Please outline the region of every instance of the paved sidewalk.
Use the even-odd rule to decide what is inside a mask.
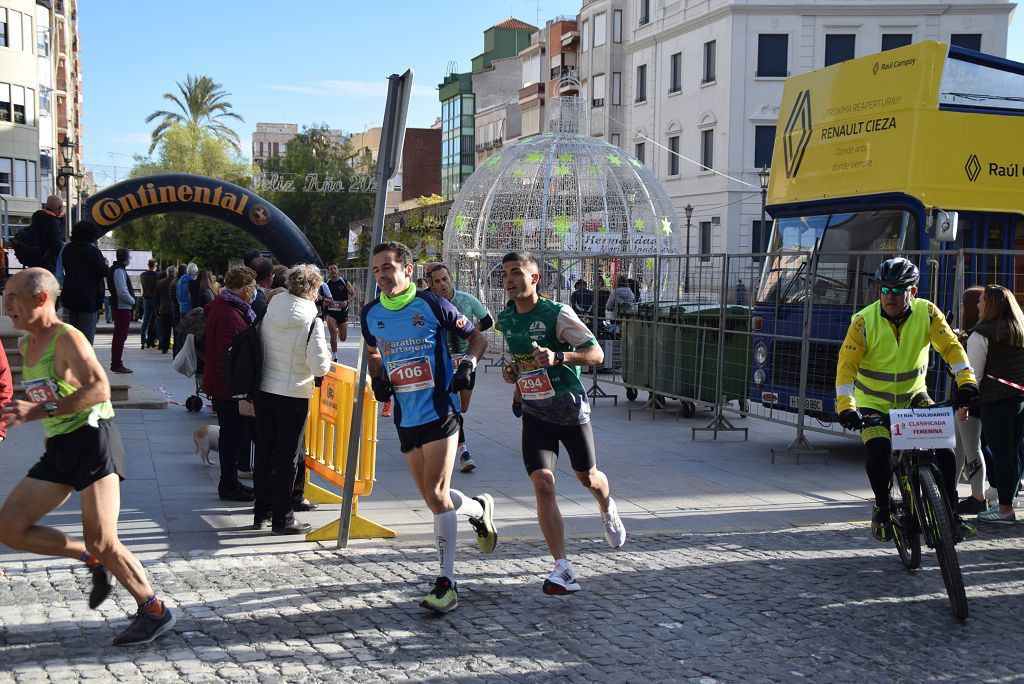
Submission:
[[[158,392],[173,402],[164,410],[120,410],[117,419],[128,451],[128,479],[122,486],[121,537],[142,557],[158,591],[183,613],[175,632],[152,646],[123,651],[107,646],[133,603],[121,589],[100,612],[87,611],[82,593],[88,578],[77,563],[0,550],[0,680],[43,681],[93,677],[131,681],[486,679],[597,681],[744,680],[851,680],[1012,678],[1019,670],[1005,656],[1015,648],[1004,618],[1024,608],[1024,546],[1018,529],[990,531],[959,547],[973,616],[964,627],[953,622],[933,556],[927,552],[922,571],[903,572],[893,549],[870,541],[866,528],[870,497],[858,441],[811,434],[814,444],[831,449],[828,465],[820,457],[769,459],[769,448],[784,449],[793,437],[792,429],[749,419],[750,441],[734,434],[690,436],[689,427],[707,424],[706,413],[689,420],[627,418],[627,401],[602,402],[593,410],[599,465],[608,475],[631,539],[621,552],[605,546],[596,505],[561,459],[558,470],[559,497],[570,539],[570,555],[585,591],[568,599],[545,597],[539,587],[550,565],[535,519],[533,494],[518,453],[519,423],[509,411],[510,390],[495,369],[480,373],[466,425],[477,472],[453,475],[453,486],[468,493],[492,492],[501,541],[494,558],[480,558],[468,527],[463,526],[458,561],[462,606],[454,615],[433,620],[415,605],[436,572],[431,516],[409,479],[390,419],[381,419],[375,492],[360,502],[360,513],[399,532],[396,540],[355,540],[347,550],[251,531],[251,506],[221,502],[216,495],[217,467],[205,467],[193,453],[191,434],[200,425],[215,422],[208,409],[197,415],[181,407],[195,384],[170,370],[170,355],[140,350],[133,334],[124,359],[139,390]],[[42,450],[40,424],[17,427],[0,447],[0,497],[6,496]],[[46,522],[80,534],[76,496]],[[297,516],[318,526],[338,517],[338,505]],[[109,362],[109,335],[96,340],[101,362]],[[355,343],[347,343],[343,360],[354,360]]]

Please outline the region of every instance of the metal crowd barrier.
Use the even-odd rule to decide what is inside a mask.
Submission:
[[[755,419],[793,426],[797,433],[787,450],[791,454],[824,453],[811,447],[807,432],[859,437],[842,429],[834,420],[835,373],[840,344],[849,326],[851,315],[879,297],[874,275],[880,261],[896,254],[883,250],[814,251],[794,248],[772,256],[764,253],[692,255],[668,254],[641,256],[536,254],[544,264],[544,292],[568,304],[574,279],[583,277],[594,292],[595,312],[584,320],[605,348],[605,362],[584,375],[592,401],[615,396],[604,391],[604,386],[622,386],[631,401],[644,391],[652,396],[643,405],[629,409],[631,413],[671,413],[689,419],[699,411],[711,411],[711,419],[705,427],[691,427],[691,439],[699,432],[747,431],[735,423],[736,419]],[[1024,296],[1024,252],[963,249],[903,251],[899,254],[917,262],[922,274],[919,296],[937,304],[955,328],[960,323],[959,305],[966,286],[999,283]],[[640,299],[607,312],[602,309],[619,274],[635,282]],[[928,381],[929,393],[941,400],[952,384],[937,354],[932,351]],[[491,281],[481,281],[484,295],[495,301],[505,296]],[[494,339],[491,350],[500,356],[502,340]],[[764,364],[754,362],[763,342]],[[768,297],[757,302],[759,290]]]
[[[310,501],[318,503],[342,503],[342,497],[310,482],[310,472],[315,473],[331,484],[343,489],[356,385],[356,369],[335,363],[311,399],[304,440],[306,473],[305,495]],[[392,538],[397,533],[357,514],[359,497],[372,493],[375,474],[377,431],[377,403],[367,382],[365,394],[358,468],[356,475],[349,539]],[[307,534],[306,541],[337,540],[340,521],[337,520]]]

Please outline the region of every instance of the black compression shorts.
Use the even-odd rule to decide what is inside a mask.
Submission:
[[[591,424],[588,422],[581,425],[565,426],[551,423],[524,413],[522,417],[523,424],[522,439],[523,460],[528,474],[540,469],[554,470],[560,443],[565,446],[573,470],[577,472],[586,472],[596,466],[596,455]]]

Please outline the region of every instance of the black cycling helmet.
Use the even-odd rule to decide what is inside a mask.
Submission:
[[[920,275],[918,267],[908,259],[901,257],[896,257],[883,261],[880,265],[876,275],[877,279],[881,284],[908,287],[917,285]]]

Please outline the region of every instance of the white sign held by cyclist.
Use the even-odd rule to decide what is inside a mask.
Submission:
[[[889,413],[893,449],[955,449],[954,411],[952,407],[941,407],[939,408],[904,409],[891,409]]]

